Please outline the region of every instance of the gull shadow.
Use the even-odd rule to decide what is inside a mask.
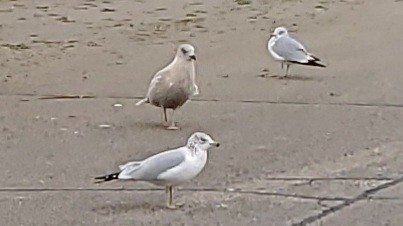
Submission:
[[[275,78],[281,80],[299,81],[313,81],[315,80],[320,81],[320,79],[315,79],[317,78],[312,77],[297,75],[292,75],[286,76],[286,77],[282,75],[283,76],[277,75],[268,76],[271,78]]]
[[[134,126],[142,128],[150,128],[157,129],[166,130],[166,127],[161,123],[163,122],[148,121],[144,121],[146,122],[134,122],[133,125]]]
[[[141,211],[154,212],[158,210],[166,208],[165,207],[165,205],[154,203],[140,202],[133,200],[133,202],[127,203],[111,203],[94,207],[90,210],[93,212],[97,213],[97,214],[106,216],[113,215],[118,215],[123,214],[134,211]]]
[[[179,128],[178,130],[170,130],[161,123],[163,122],[148,121],[146,122],[134,122],[132,125],[132,126],[137,127],[144,129],[152,129],[168,131],[179,131],[187,128],[186,124],[183,124],[176,122],[176,126],[180,127]]]

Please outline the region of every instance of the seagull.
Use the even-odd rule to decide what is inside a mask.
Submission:
[[[268,43],[268,50],[275,60],[281,61],[282,69],[285,62],[286,66],[286,72],[284,77],[287,77],[289,72],[289,68],[291,64],[300,64],[305,65],[322,67],[326,67],[325,65],[320,63],[320,59],[314,56],[308,52],[302,44],[293,38],[289,36],[287,29],[283,27],[277,27],[274,31],[270,36]]]
[[[173,118],[174,110],[182,106],[191,96],[195,96],[199,94],[199,90],[195,80],[196,80],[195,61],[196,59],[194,46],[188,44],[183,44],[178,47],[175,58],[173,60],[170,64],[155,74],[151,81],[145,98],[136,103],[137,106],[141,105],[145,103],[149,103],[155,106],[163,108],[163,124],[167,129],[176,130],[180,128],[175,125]],[[173,109],[171,124],[168,124],[167,114],[166,109]]]
[[[152,183],[156,185],[165,186],[165,190],[167,194],[167,201],[166,206],[171,209],[178,208],[184,204],[173,204],[173,187],[197,176],[204,168],[207,162],[208,155],[207,151],[212,147],[219,147],[219,143],[215,141],[208,135],[202,132],[196,132],[191,135],[185,146],[159,153],[149,157],[141,161],[135,161],[129,162],[123,165],[119,166],[120,171],[115,173],[95,178],[97,183],[115,180],[122,180],[145,181]]]

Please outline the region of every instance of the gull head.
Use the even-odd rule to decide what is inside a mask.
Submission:
[[[187,145],[189,147],[197,147],[203,150],[207,150],[212,147],[219,147],[220,145],[220,144],[212,139],[208,134],[201,132],[197,132],[193,134],[192,134],[188,140]]]
[[[195,48],[192,45],[188,44],[184,44],[180,45],[177,51],[177,57],[180,57],[186,59],[188,61],[196,60],[195,52]]]
[[[278,38],[288,35],[288,30],[284,27],[277,27],[278,28],[275,28],[274,32],[269,36],[273,37]]]

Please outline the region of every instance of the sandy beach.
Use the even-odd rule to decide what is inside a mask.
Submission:
[[[399,0],[321,0],[200,1],[88,0],[54,1],[0,0],[0,151],[0,225],[251,225],[400,225],[403,220],[403,151],[403,77],[401,73],[403,2]],[[186,203],[181,209],[173,210],[164,209],[165,194],[163,189],[146,183],[125,182],[94,184],[93,177],[116,171],[118,165],[128,160],[141,159],[166,149],[183,145],[190,133],[205,130],[223,145],[210,153],[208,165],[198,177],[180,187],[174,198]],[[200,94],[182,107],[175,116],[182,130],[168,131],[161,126],[161,110],[151,106],[136,107],[135,103],[145,96],[151,76],[172,60],[178,44],[189,43],[196,47],[197,61],[197,78]],[[292,76],[286,79],[279,78],[284,72],[278,62],[274,61],[267,51],[268,37],[276,26],[284,26],[328,66],[323,69],[295,65],[291,69]]]

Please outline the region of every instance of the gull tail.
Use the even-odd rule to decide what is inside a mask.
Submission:
[[[308,61],[308,63],[304,63],[304,65],[313,66],[321,67],[325,68],[327,66],[325,65],[324,64],[319,62],[315,60],[311,61]]]
[[[321,67],[325,68],[326,66],[326,65],[320,62],[319,63],[320,59],[314,56],[310,55],[308,61],[309,62],[303,62],[293,61],[289,61],[296,64],[297,64],[309,66],[314,66]]]
[[[115,173],[107,175],[96,177],[93,179],[98,180],[94,183],[99,183],[115,180],[117,180],[120,173],[119,171],[119,173]]]
[[[149,101],[147,97],[141,100],[136,103],[136,106],[139,106],[146,103],[149,103]]]
[[[318,61],[320,61],[320,59],[319,58],[312,55],[309,55],[311,59],[310,58],[306,64],[305,62],[305,65],[314,66],[322,67],[326,67],[327,66],[322,63]]]

